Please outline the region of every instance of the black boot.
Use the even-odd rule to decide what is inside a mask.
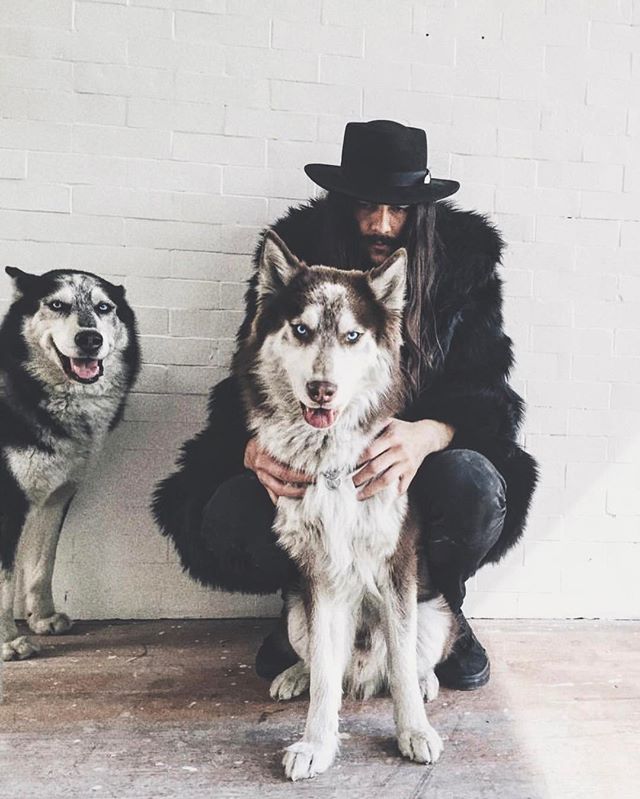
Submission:
[[[456,618],[460,632],[450,655],[441,663],[435,667],[435,672],[442,686],[457,690],[474,690],[483,686],[489,681],[490,673],[490,663],[485,650],[476,638],[462,611],[457,611]]]
[[[255,661],[255,669],[257,674],[264,679],[271,681],[283,671],[296,663],[299,659],[289,642],[287,631],[286,614],[283,612],[274,629],[264,640],[257,653]]]

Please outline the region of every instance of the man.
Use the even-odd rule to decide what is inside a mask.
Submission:
[[[460,188],[456,181],[432,178],[427,168],[426,132],[389,121],[347,124],[340,166],[309,164],[304,168],[311,179],[328,191],[327,196],[291,210],[273,226],[292,252],[306,263],[366,269],[381,263],[400,245],[408,248],[409,262],[403,352],[407,400],[402,418],[393,420],[362,456],[362,465],[353,478],[363,502],[391,482],[411,492],[422,519],[421,552],[437,589],[442,592],[458,617],[461,634],[450,657],[436,670],[442,684],[467,691],[484,685],[490,677],[489,660],[462,613],[466,582],[482,564],[499,560],[521,535],[536,480],[536,463],[515,442],[524,404],[506,382],[512,363],[511,341],[502,331],[501,282],[496,272],[503,245],[500,235],[481,215],[438,202]],[[163,532],[172,537],[187,570],[207,586],[253,593],[287,590],[297,578],[295,568],[275,542],[271,527],[278,496],[302,497],[308,477],[276,462],[248,436],[235,379],[231,376],[212,390],[207,428],[183,447],[179,471],[158,486],[153,508]],[[255,668],[269,680],[296,661],[282,621],[258,651]],[[248,335],[256,308],[255,277],[247,293],[247,314],[238,334],[240,342]]]

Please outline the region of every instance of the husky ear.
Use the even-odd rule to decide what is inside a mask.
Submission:
[[[12,278],[14,285],[14,290],[17,296],[22,296],[35,293],[40,281],[40,276],[24,272],[18,268],[10,266],[5,266],[5,272]]]
[[[368,275],[371,286],[378,300],[386,306],[389,310],[402,313],[404,307],[407,261],[407,251],[403,248],[399,248],[379,266],[371,270]]]
[[[279,236],[272,230],[268,230],[264,236],[258,275],[258,291],[260,296],[276,292],[288,284],[303,267],[302,263],[293,255]]]

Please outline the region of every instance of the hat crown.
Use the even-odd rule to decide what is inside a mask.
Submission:
[[[351,122],[346,125],[343,141],[341,167],[346,173],[356,175],[378,173],[408,173],[421,172],[426,176],[427,170],[427,142],[425,130],[408,127],[390,120],[374,120],[369,122]]]

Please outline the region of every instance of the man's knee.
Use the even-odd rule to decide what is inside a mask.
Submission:
[[[291,561],[283,550],[278,546],[275,534],[272,529],[275,509],[265,489],[252,472],[247,472],[231,478],[220,485],[204,508],[201,531],[204,547],[215,557],[219,564],[220,581],[227,590],[262,593],[278,590],[290,583],[296,573]]]
[[[433,454],[426,459],[418,475],[418,482],[415,488],[416,499],[422,508],[428,522],[444,525],[451,535],[460,537],[460,543],[468,547],[485,549],[493,545],[501,533],[506,512],[506,486],[503,477],[488,459],[476,451],[463,449],[452,449]]]

